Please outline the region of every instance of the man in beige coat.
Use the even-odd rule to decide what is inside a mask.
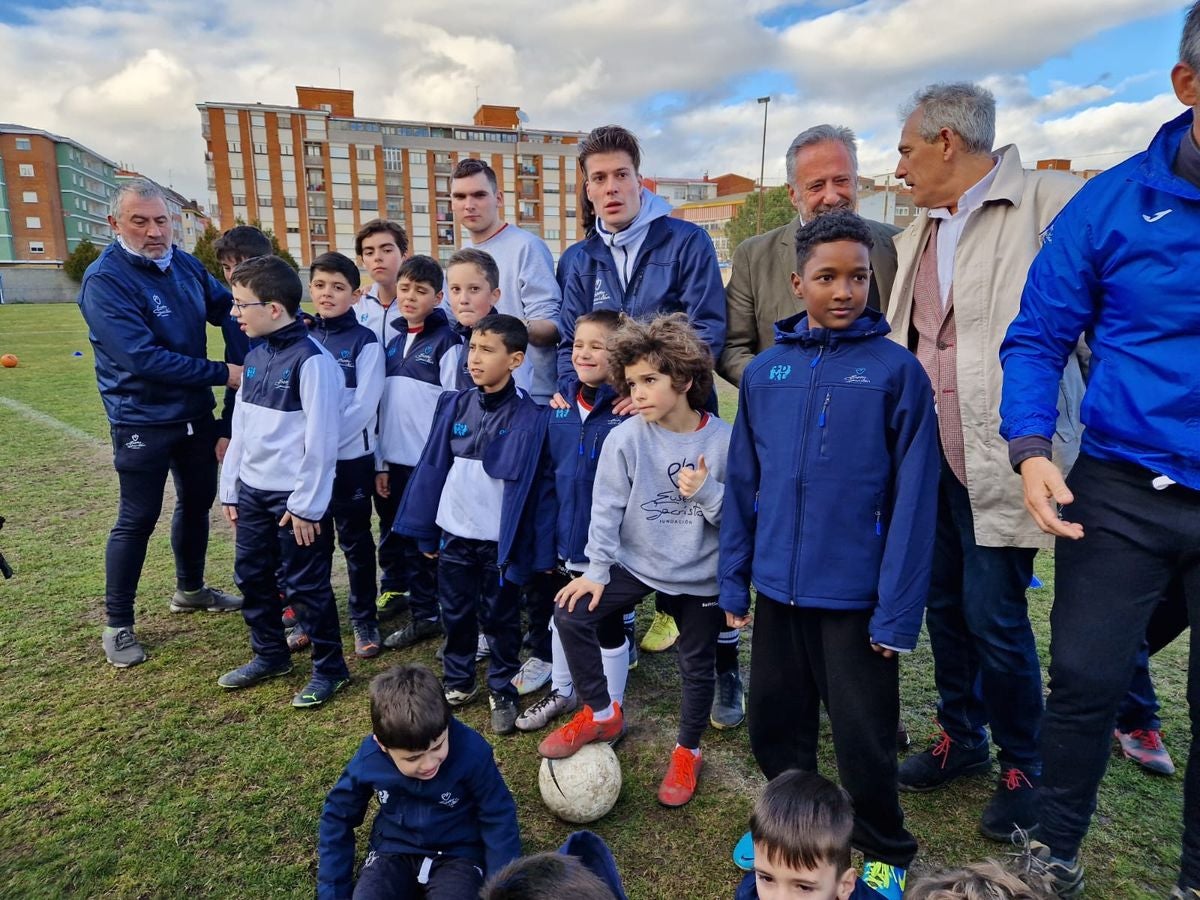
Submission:
[[[719,375],[738,385],[743,371],[756,354],[774,345],[774,323],[801,311],[790,284],[796,256],[795,237],[800,225],[831,209],[855,209],[857,205],[857,164],[855,135],[849,128],[827,125],[818,125],[801,132],[791,144],[785,156],[789,197],[798,214],[790,223],[742,242],[734,252],[730,282],[726,286],[727,330],[725,346],[718,364]],[[867,305],[884,311],[896,268],[896,253],[892,238],[900,230],[893,226],[866,220],[875,241],[870,257],[873,276]]]
[[[1029,831],[1038,825],[1037,784],[1041,768],[1038,744],[1042,705],[1040,669],[1025,596],[1037,548],[1050,544],[1024,512],[1022,483],[1009,464],[1005,442],[1000,438],[998,407],[1003,376],[997,351],[1017,310],[1028,267],[1039,249],[1040,235],[1083,182],[1065,173],[1024,170],[1015,145],[993,151],[995,104],[990,92],[971,84],[945,84],[918,90],[906,108],[896,175],[910,185],[915,205],[928,211],[896,238],[898,265],[888,309],[893,338],[912,349],[931,378],[937,404],[942,461],[934,567],[927,603],[926,621],[934,657],[941,735],[929,750],[906,759],[898,772],[902,790],[930,791],[962,775],[991,771],[988,728],[997,745],[1002,777],[981,819],[981,831],[990,838],[1008,841],[1017,827]],[[1075,434],[1059,434],[1070,446]]]

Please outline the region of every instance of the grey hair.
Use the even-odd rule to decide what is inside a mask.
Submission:
[[[1200,1],[1191,6],[1186,16],[1180,44],[1179,61],[1187,65],[1195,71],[1200,74]]]
[[[795,158],[799,151],[807,147],[826,141],[840,142],[845,146],[851,160],[853,171],[857,176],[858,166],[856,147],[856,136],[849,127],[821,124],[807,129],[796,136],[787,150],[785,159],[787,184],[795,184]]]
[[[115,192],[110,199],[110,214],[114,220],[119,219],[122,206],[126,196],[133,195],[141,199],[161,199],[166,206],[166,195],[158,185],[145,178],[135,178],[119,184]]]
[[[983,154],[992,151],[995,137],[995,99],[990,91],[971,82],[933,84],[919,90],[901,107],[901,122],[905,121],[919,108],[923,113],[919,135],[928,143],[934,142],[944,127],[960,136],[967,152]]]

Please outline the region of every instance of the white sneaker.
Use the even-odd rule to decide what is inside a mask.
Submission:
[[[487,637],[482,631],[478,636],[477,642],[476,661],[482,660],[490,656],[491,652]]]
[[[547,683],[551,676],[552,664],[535,657],[530,657],[522,666],[511,682],[521,696],[537,691]]]
[[[573,691],[571,695],[565,697],[556,690],[552,690],[549,694],[527,709],[518,717],[515,724],[517,729],[528,732],[543,728],[555,719],[567,713],[574,712],[579,706],[578,692]]]

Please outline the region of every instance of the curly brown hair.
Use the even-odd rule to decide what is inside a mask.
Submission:
[[[713,357],[710,350],[691,325],[684,313],[658,315],[648,322],[622,315],[618,329],[610,338],[608,348],[612,383],[622,398],[630,395],[625,373],[627,367],[644,361],[669,378],[676,391],[682,393],[686,391],[689,405],[694,409],[703,410],[713,391]]]

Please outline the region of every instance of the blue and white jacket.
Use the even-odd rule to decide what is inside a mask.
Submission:
[[[749,611],[751,582],[759,593],[759,601],[833,610],[875,610],[870,623],[871,641],[904,652],[916,646],[931,574],[939,476],[938,434],[931,382],[910,351],[883,337],[891,330],[879,312],[868,309],[845,330],[810,329],[802,313],[776,323],[776,345],[758,355],[745,370],[739,392],[739,408],[731,439],[720,540],[720,607],[739,616]]]
[[[576,570],[583,571],[587,562],[585,550],[588,538],[593,489],[600,452],[605,439],[612,430],[627,419],[611,411],[618,397],[611,386],[604,384],[598,390],[591,410],[584,419],[578,401],[580,384],[577,380],[569,386],[569,409],[550,409],[547,433],[547,442],[557,510],[555,540],[557,558]]]
[[[374,452],[377,417],[383,390],[385,376],[382,347],[371,330],[358,324],[354,311],[350,310],[343,314],[332,318],[317,317],[310,322],[311,334],[328,350],[340,367],[345,380],[345,387],[338,454],[338,460],[356,459]]]
[[[383,306],[377,296],[379,288],[378,283],[372,283],[352,306],[358,323],[374,333],[381,347],[385,347],[394,333],[397,322],[403,321],[399,303],[396,299],[388,306]]]
[[[561,257],[557,276],[564,295],[559,319],[562,338],[558,353],[559,391],[566,389],[575,375],[570,361],[576,319],[587,312],[602,309],[620,310],[635,318],[647,318],[659,313],[684,312],[716,359],[720,357],[726,335],[726,308],[725,293],[713,244],[706,231],[691,223],[665,215],[651,221],[633,260],[629,263],[625,289],[612,251],[598,232],[571,248]]]
[[[1010,326],[1000,351],[1004,372],[1001,435],[1010,442],[1033,434],[1048,439],[1055,433],[1058,380],[1081,332],[1093,354],[1081,411],[1084,425],[1081,451],[1101,459],[1135,464],[1200,491],[1200,293],[1195,276],[1200,263],[1200,188],[1175,174],[1172,166],[1194,123],[1191,109],[1161,127],[1148,149],[1088,181],[1054,220],[1029,271],[1018,314]]]
[[[108,419],[113,424],[171,424],[189,422],[210,414],[214,407],[212,387],[227,384],[227,365],[207,358],[207,323],[221,327],[226,342],[225,361],[241,365],[249,346],[230,314],[232,296],[194,256],[174,247],[170,264],[164,272],[151,261],[127,251],[115,241],[86,269],[77,303],[87,324],[94,351],[98,387]]]
[[[308,326],[299,319],[271,334],[248,354],[234,412],[232,437],[221,472],[220,495],[223,505],[237,505],[240,483],[262,491],[285,491],[291,494],[286,505],[291,515],[314,522],[323,518],[330,504],[338,450],[341,409],[345,394],[345,380],[331,354],[309,335]]]
[[[496,765],[490,744],[475,731],[452,717],[448,729],[449,753],[435,776],[427,781],[404,776],[371,735],[364,739],[326,799],[319,823],[318,897],[322,900],[347,900],[352,896],[355,855],[354,830],[362,824],[370,799],[375,796],[378,806],[369,841],[370,852],[386,854],[411,854],[428,857],[446,855],[469,860],[489,876],[520,855],[521,847],[515,803]]]
[[[455,390],[458,376],[460,337],[450,326],[444,310],[434,309],[405,352],[409,336],[406,319],[393,319],[391,326],[397,334],[390,339],[385,350],[385,378],[380,409],[377,471],[386,471],[388,463],[410,466],[416,466],[429,433],[438,399],[443,392]]]
[[[429,438],[402,498],[394,521],[393,532],[415,538],[422,552],[438,551],[442,533],[464,538],[496,541],[501,578],[523,585],[533,573],[554,569],[554,507],[552,481],[537,474],[549,470],[544,448],[548,411],[519,390],[512,379],[502,390],[488,394],[478,388],[441,395]]]

